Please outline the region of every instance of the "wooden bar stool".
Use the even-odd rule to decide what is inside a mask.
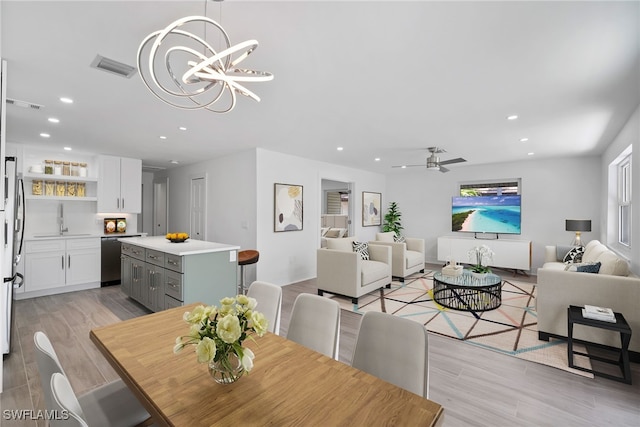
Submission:
[[[259,259],[259,252],[256,250],[243,250],[238,252],[238,264],[241,268],[241,282],[238,288],[238,294],[245,294],[247,287],[245,283],[245,266],[252,264],[257,263]]]

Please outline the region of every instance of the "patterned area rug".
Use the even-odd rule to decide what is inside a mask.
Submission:
[[[406,279],[404,283],[393,281],[390,289],[382,289],[360,297],[358,304],[353,304],[350,298],[335,296],[325,293],[325,295],[338,301],[342,309],[362,314],[368,311],[381,311],[400,316],[422,323],[429,332],[459,340],[466,343],[523,359],[550,366],[584,376],[593,378],[592,374],[568,367],[566,342],[552,339],[548,342],[538,340],[537,319],[535,308],[536,285],[503,277],[501,306],[494,310],[482,312],[467,312],[449,309],[440,305],[433,300],[433,272],[428,270],[424,273],[417,273]],[[574,362],[578,367],[592,368],[588,358],[576,355]],[[585,348],[578,346],[574,350],[584,352]]]

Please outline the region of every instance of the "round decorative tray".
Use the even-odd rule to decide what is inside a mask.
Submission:
[[[184,242],[189,239],[187,238],[183,239],[167,239],[171,241],[169,242],[176,243],[180,243]]]

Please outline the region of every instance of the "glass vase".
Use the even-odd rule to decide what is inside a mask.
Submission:
[[[480,280],[484,279],[488,276],[489,272],[479,273],[471,271],[471,275],[476,279]]]
[[[221,355],[217,361],[211,361],[208,366],[209,375],[219,384],[230,384],[235,382],[243,375],[244,371],[239,357],[233,352],[228,352]]]

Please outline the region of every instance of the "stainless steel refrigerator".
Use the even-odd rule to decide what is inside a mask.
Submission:
[[[25,202],[24,197],[24,184],[22,179],[17,173],[17,158],[8,156],[4,158],[5,166],[5,193],[4,198],[5,208],[3,221],[0,223],[3,228],[2,233],[2,238],[0,250],[3,276],[2,289],[0,299],[0,315],[4,316],[4,321],[0,322],[5,328],[0,345],[3,354],[9,354],[11,350],[11,336],[14,319],[13,293],[15,288],[22,286],[23,276],[16,271],[21,259],[24,237]]]

